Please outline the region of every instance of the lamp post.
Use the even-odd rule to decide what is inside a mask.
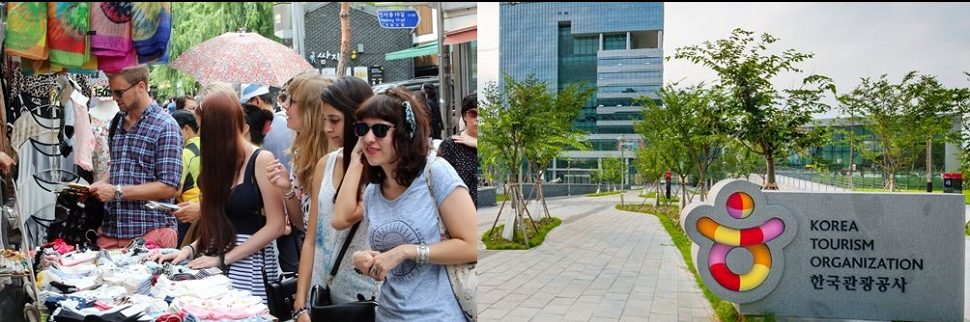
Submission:
[[[621,153],[621,162],[622,160],[624,166],[623,169],[623,173],[621,177],[621,190],[625,189],[626,174],[626,161],[624,151],[625,153],[624,145],[625,139],[623,135],[622,134],[617,138],[618,144],[618,149]]]

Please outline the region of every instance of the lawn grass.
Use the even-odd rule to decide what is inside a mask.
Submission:
[[[880,188],[857,188],[853,191],[866,192],[888,192],[887,190]],[[898,189],[894,192],[925,192],[925,189]],[[965,200],[965,204],[970,205],[970,190],[966,190],[968,191],[963,191],[963,195]],[[942,190],[938,190],[934,189],[934,193],[942,193]]]
[[[625,192],[626,191],[621,190],[618,190],[614,191],[608,191],[604,192],[587,194],[586,196],[589,197],[599,197],[612,195],[621,194]]]
[[[499,225],[494,228],[494,233],[490,234],[488,230],[482,234],[481,239],[488,250],[512,250],[517,249],[522,250],[532,248],[542,244],[548,232],[561,224],[561,219],[554,217],[550,218],[543,218],[538,221],[538,232],[535,231],[528,218],[523,221],[528,234],[530,235],[528,248],[522,238],[521,229],[515,229],[512,241],[506,240],[501,237],[505,225]]]
[[[497,194],[496,197],[496,201],[499,202],[505,201],[509,199],[507,194]]]
[[[740,321],[739,314],[732,303],[719,298],[704,285],[697,274],[691,254],[691,242],[683,231],[679,226],[679,208],[675,206],[669,207],[655,207],[647,205],[642,206],[636,205],[625,205],[627,206],[616,205],[616,209],[621,210],[651,214],[658,217],[685,261],[689,270],[693,275],[696,283],[701,289],[705,297],[711,304],[719,321]]]
[[[651,193],[643,194],[639,195],[640,198],[656,198],[654,197],[658,194],[655,192],[649,192]],[[678,196],[672,195],[670,199],[667,200],[673,202],[678,202],[679,200]]]

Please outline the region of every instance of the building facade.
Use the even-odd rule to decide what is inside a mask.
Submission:
[[[370,67],[383,67],[382,82],[391,82],[411,79],[414,75],[414,61],[409,59],[389,61],[385,60],[385,54],[412,47],[412,35],[410,29],[385,29],[380,26],[377,16],[377,8],[361,3],[353,3],[350,10],[351,46],[352,53],[349,65],[356,76],[367,79],[368,75],[374,76],[375,71],[367,72]],[[308,5],[305,17],[305,38],[304,43],[307,59],[325,75],[334,74],[341,41],[339,13],[340,9],[340,2],[325,2]]]
[[[566,151],[549,166],[547,180],[580,183],[589,182],[591,171],[601,167],[602,159],[610,157],[623,158],[627,168],[627,183],[633,170],[631,162],[640,143],[640,136],[634,132],[634,123],[642,118],[643,107],[637,103],[637,99],[656,99],[663,80],[663,43],[664,9],[663,3],[605,3],[585,2],[563,3],[524,3],[508,2],[500,4],[500,69],[514,79],[521,80],[531,74],[550,85],[550,90],[557,91],[578,82],[597,87],[595,97],[584,106],[581,115],[574,123],[575,127],[589,133],[588,138],[592,146],[591,151]]]

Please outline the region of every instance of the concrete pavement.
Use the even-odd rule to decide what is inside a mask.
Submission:
[[[705,299],[675,246],[657,218],[651,215],[619,211],[612,207],[620,201],[619,196],[601,197],[569,197],[549,199],[549,212],[563,220],[562,225],[552,231],[541,246],[529,250],[515,251],[496,251],[480,250],[478,270],[479,274],[478,304],[480,321],[713,321],[714,315],[710,305]],[[490,227],[500,207],[479,208],[479,235]],[[641,203],[637,191],[624,194],[626,202]],[[535,218],[541,206],[533,203],[530,208]],[[498,224],[504,224],[504,218],[512,213],[506,207]]]

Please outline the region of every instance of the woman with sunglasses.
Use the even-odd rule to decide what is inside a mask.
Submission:
[[[292,174],[280,161],[273,162],[267,169],[271,183],[283,191],[284,202],[291,223],[300,231],[306,231],[311,201],[309,190],[317,161],[333,150],[324,129],[325,118],[322,112],[323,104],[321,97],[323,90],[331,84],[331,80],[320,75],[303,73],[293,78],[286,90],[289,97],[282,105],[286,111],[287,126],[296,133],[290,150]]]
[[[466,319],[451,288],[445,265],[470,263],[477,260],[475,230],[476,212],[465,185],[452,167],[444,160],[429,158],[429,121],[424,106],[417,105],[409,92],[402,88],[393,88],[370,99],[356,112],[357,121],[353,130],[359,139],[337,199],[334,222],[347,219],[338,217],[352,212],[356,207],[353,196],[358,192],[352,179],[362,174],[367,185],[363,195],[363,214],[368,223],[368,237],[372,250],[357,251],[353,255],[354,266],[364,274],[382,283],[378,301],[377,320],[409,321],[413,320],[458,321]],[[451,237],[442,237],[438,223],[442,221]]]
[[[477,156],[477,93],[473,92],[463,98],[462,102],[461,111],[462,118],[466,125],[466,129],[458,135],[454,135],[441,143],[438,149],[438,155],[449,162],[455,169],[469,189],[470,196],[477,208],[477,173],[479,164]]]
[[[357,301],[358,293],[369,299],[376,292],[376,284],[372,279],[355,273],[351,256],[355,251],[367,249],[367,224],[361,213],[341,215],[341,219],[352,218],[333,226],[335,197],[352,158],[350,148],[342,149],[346,146],[351,147],[356,146],[358,139],[352,130],[356,120],[354,114],[360,105],[374,94],[366,81],[353,77],[344,77],[336,80],[322,92],[323,114],[326,118],[324,129],[336,150],[317,161],[310,193],[313,197],[310,207],[310,217],[300,259],[299,281],[294,303],[294,310],[297,322],[305,322],[310,320],[304,309],[311,285],[329,285],[331,301],[335,304]],[[341,248],[349,236],[350,243],[340,263],[336,263]],[[347,179],[359,189],[360,176]],[[335,276],[330,275],[335,264],[338,268]],[[359,201],[357,195],[348,197]]]
[[[196,112],[201,118],[201,170],[199,182],[203,197],[201,201],[201,216],[196,240],[178,253],[160,256],[160,262],[171,260],[178,263],[186,259],[196,258],[187,265],[194,269],[220,267],[228,274],[234,288],[248,290],[268,303],[264,281],[277,279],[279,269],[272,241],[284,233],[285,219],[279,189],[272,185],[265,170],[274,159],[270,152],[261,150],[250,142],[246,136],[247,127],[239,100],[235,93],[217,92],[205,97]]]

